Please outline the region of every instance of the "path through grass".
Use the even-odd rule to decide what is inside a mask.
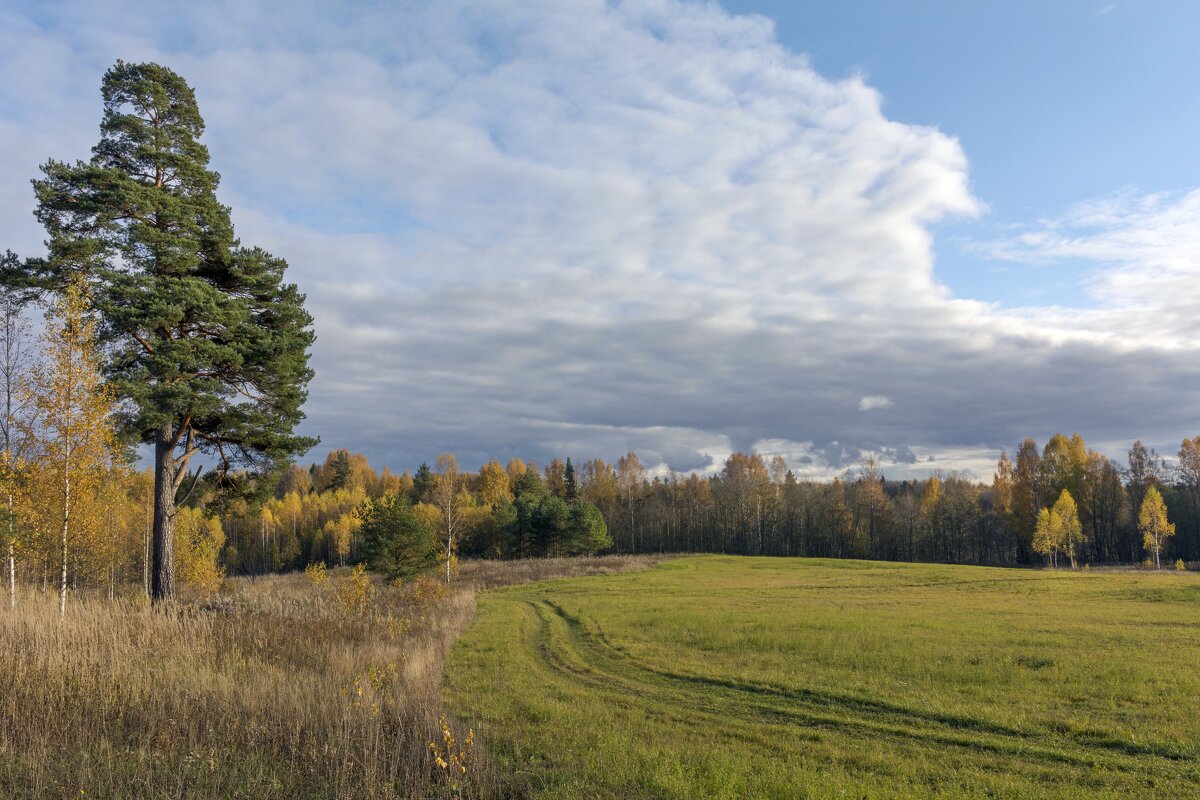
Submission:
[[[698,557],[667,562],[649,572],[513,586],[480,596],[477,620],[452,652],[445,691],[458,718],[476,724],[514,791],[549,797],[1090,797],[1119,796],[1200,797],[1200,575],[1051,572],[843,561]]]

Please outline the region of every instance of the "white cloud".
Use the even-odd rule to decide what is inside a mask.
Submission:
[[[1081,203],[1059,218],[1043,220],[1040,224],[1004,240],[985,243],[978,249],[996,258],[1042,265],[1077,262],[1095,265],[1084,285],[1096,308],[1057,314],[1071,329],[1069,336],[1113,339],[1115,345],[1151,345],[1173,349],[1196,347],[1197,324],[1195,311],[1200,300],[1200,188],[1186,193],[1162,193],[1140,194],[1131,190]],[[1046,311],[1025,310],[1031,318],[1042,317],[1047,328],[1054,325]]]
[[[894,404],[888,397],[881,395],[869,395],[861,398],[859,402],[859,410],[865,412],[876,410],[883,410],[891,408]]]
[[[467,462],[489,456],[617,455],[631,448],[681,468],[710,468],[731,451],[774,441],[807,443],[796,454],[816,471],[842,467],[870,451],[912,465],[911,453],[986,452],[1060,427],[1120,440],[1148,415],[1167,431],[1181,427],[1200,390],[1183,310],[1191,289],[1141,291],[1131,261],[1096,279],[1097,308],[1003,310],[951,295],[934,276],[931,223],[983,208],[968,190],[967,158],[957,140],[933,128],[897,123],[883,115],[880,95],[859,77],[831,81],[779,44],[768,19],[732,16],[713,4],[650,0],[623,3],[463,1],[340,8],[304,3],[281,13],[265,4],[177,5],[169,13],[133,14],[134,4],[67,3],[49,10],[47,23],[0,10],[0,68],[6,74],[46,74],[48,85],[9,81],[0,86],[0,175],[0,244],[35,252],[40,240],[26,180],[44,159],[85,157],[97,134],[99,75],[117,58],[154,58],[176,68],[196,86],[222,191],[243,239],[287,257],[318,321],[309,428],[332,446],[349,446],[400,468],[455,448]],[[1053,238],[1066,222],[1006,246],[1008,255],[1035,258],[1075,246]],[[1142,208],[1099,225],[1110,254]],[[1169,308],[1170,321],[1130,321],[1132,309]],[[1105,287],[1105,281],[1142,300],[1130,306]]]

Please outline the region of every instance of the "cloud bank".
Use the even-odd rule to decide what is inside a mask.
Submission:
[[[0,68],[45,79],[0,86],[0,245],[32,253],[40,246],[27,182],[44,159],[85,157],[97,137],[100,74],[117,58],[157,60],[178,70],[196,87],[221,188],[242,238],[287,257],[315,316],[318,336],[307,430],[399,469],[453,449],[468,465],[490,457],[615,456],[628,450],[681,471],[710,468],[734,448],[782,454],[804,475],[837,472],[868,451],[882,455],[892,475],[953,466],[986,475],[994,451],[1030,434],[1076,429],[1098,442],[1173,441],[1194,427],[1200,380],[1195,356],[1196,196],[1136,198],[1082,208],[1006,242],[986,243],[997,258],[1082,258],[1097,262],[1090,307],[1006,309],[953,296],[935,277],[932,230],[942,218],[980,214],[961,143],[937,130],[888,120],[877,92],[858,77],[831,81],[779,44],[768,19],[730,15],[716,5],[655,0],[625,3],[488,1],[345,6],[230,4],[141,16],[118,4],[66,4],[48,12],[0,11]]]

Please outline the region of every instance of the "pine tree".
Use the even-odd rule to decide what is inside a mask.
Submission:
[[[569,549],[572,554],[594,554],[612,546],[612,540],[603,516],[597,507],[587,501],[579,500],[570,508],[569,529]]]
[[[180,76],[160,65],[118,63],[103,76],[101,137],[89,162],[48,162],[35,186],[38,218],[48,233],[48,256],[3,271],[4,284],[61,292],[73,277],[87,280],[89,301],[100,316],[108,359],[105,368],[111,388],[133,409],[127,434],[154,447],[155,481],[151,584],[155,601],[174,597],[173,524],[177,498],[196,454],[208,453],[221,476],[229,476],[236,466],[263,473],[288,457],[313,447],[315,440],[295,435],[309,378],[308,350],[312,342],[311,319],[295,286],[283,282],[285,262],[258,248],[244,248],[235,238],[228,210],[215,199],[219,176],[208,168],[208,150],[198,140],[204,128],[193,91]]]
[[[576,475],[570,457],[566,459],[563,478],[564,484],[564,498],[568,503],[573,505],[576,501],[578,497],[578,489]]]
[[[413,505],[428,500],[436,479],[432,470],[427,463],[422,462],[413,477],[413,484],[411,500]]]
[[[363,511],[360,530],[362,555],[371,567],[382,572],[390,579],[408,577],[421,572],[436,563],[437,556],[435,531],[415,512],[406,495],[386,495],[368,504]]]

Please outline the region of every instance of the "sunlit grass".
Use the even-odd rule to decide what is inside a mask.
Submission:
[[[345,570],[229,581],[219,596],[187,600],[167,610],[152,610],[134,596],[122,602],[73,595],[61,620],[54,597],[27,589],[15,611],[0,608],[0,798],[244,798],[313,799],[446,797],[448,785],[430,743],[468,732],[451,718],[444,728],[440,687],[447,650],[473,615],[477,590],[521,581],[640,568],[652,558],[608,558],[466,563],[452,593],[430,579],[398,587]],[[496,796],[496,783],[486,760],[471,756],[469,774],[455,776],[454,796]]]
[[[666,562],[650,572],[510,587],[480,596],[477,620],[452,652],[446,687],[452,711],[479,729],[511,789],[550,797],[856,797],[998,796],[1003,797],[1200,796],[1200,575],[1175,573],[1042,571],[836,561],[702,557]]]

